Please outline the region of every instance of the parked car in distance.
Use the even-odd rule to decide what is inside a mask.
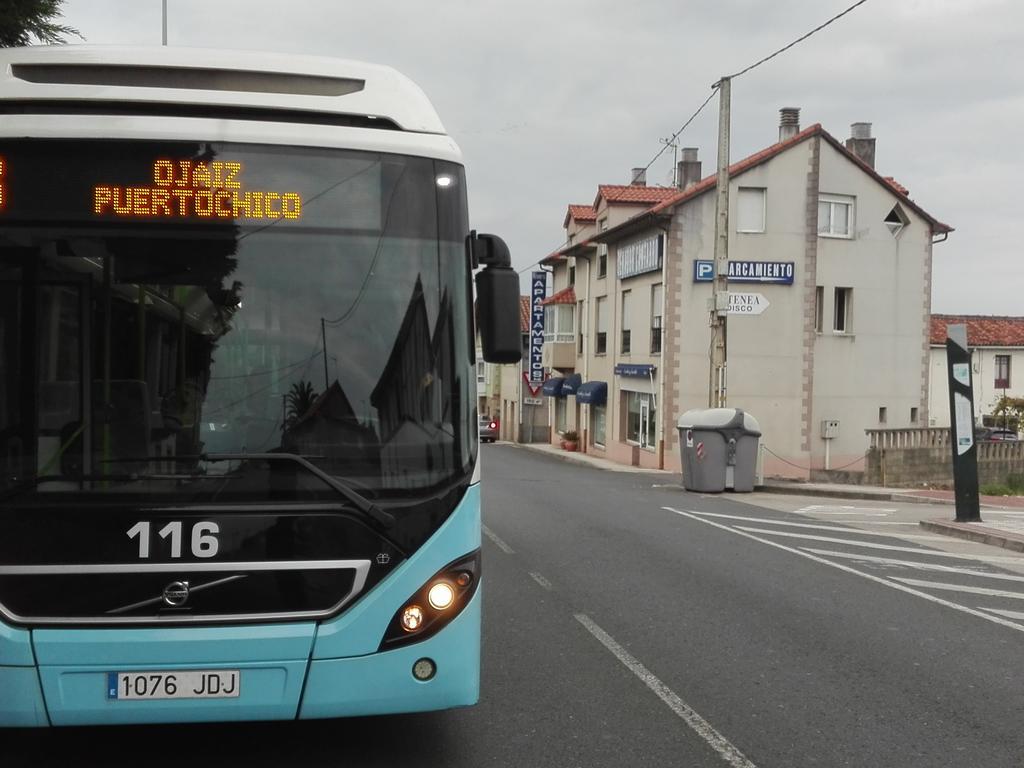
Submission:
[[[499,424],[497,420],[489,417],[481,416],[479,422],[479,438],[481,442],[494,442],[498,439],[499,433]]]
[[[975,439],[979,442],[1008,442],[1017,441],[1020,439],[1017,433],[1008,429],[990,427],[986,427],[975,430]]]

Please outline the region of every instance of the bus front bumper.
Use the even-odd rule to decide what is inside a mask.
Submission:
[[[0,666],[0,727],[32,727],[47,726],[331,718],[444,709],[475,704],[479,696],[481,593],[479,588],[470,603],[443,631],[424,641],[386,652],[350,658],[309,659],[314,634],[310,625],[263,627],[216,630],[220,641],[207,646],[209,653],[194,649],[184,663],[126,660],[126,649],[139,647],[139,636],[115,644],[102,643],[110,658],[89,664],[47,664],[47,643],[59,641],[66,649],[70,633],[56,630],[35,633],[43,636],[37,643],[39,666]],[[240,696],[230,699],[120,700],[108,697],[108,675],[112,672],[166,672],[185,669],[232,669],[241,672]],[[412,675],[413,664],[426,657],[436,665],[436,675],[422,683]],[[303,645],[307,652],[298,659],[255,659],[251,654],[261,647],[268,656],[283,656]],[[247,635],[250,642],[231,641],[235,632]],[[82,654],[90,655],[83,635]],[[120,659],[114,656],[113,648],[121,648]],[[254,636],[264,635],[260,642],[252,643]]]

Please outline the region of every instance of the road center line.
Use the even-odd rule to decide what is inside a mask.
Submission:
[[[530,577],[543,588],[546,590],[551,591],[552,587],[551,583],[544,577],[538,573],[534,572],[529,572]]]
[[[514,554],[514,550],[491,530],[486,525],[482,525],[482,532],[503,552],[508,555]]]
[[[758,542],[796,555],[841,571],[852,574],[885,586],[982,619],[1024,633],[1024,626],[926,593],[883,578],[868,574],[791,547],[700,517],[699,514],[679,510],[669,507],[662,507],[662,509],[742,537],[748,538]],[[918,552],[922,550],[908,550]]]
[[[755,764],[748,759],[706,720],[688,705],[676,694],[585,614],[576,614],[575,618],[581,624],[597,639],[628,669],[636,676],[696,733],[718,753],[727,764],[739,768],[756,768]]]

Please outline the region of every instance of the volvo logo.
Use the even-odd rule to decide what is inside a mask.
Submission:
[[[175,581],[166,586],[163,591],[162,597],[165,604],[172,607],[178,607],[184,605],[188,600],[190,593],[189,581]]]

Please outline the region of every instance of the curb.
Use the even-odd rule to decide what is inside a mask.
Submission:
[[[977,523],[961,523],[938,520],[923,520],[918,522],[921,528],[930,532],[968,540],[1014,551],[1024,553],[1024,536],[1008,533],[985,527]]]
[[[897,495],[890,493],[879,493],[862,491],[826,490],[795,485],[793,487],[778,485],[765,485],[755,487],[755,491],[788,495],[814,496],[856,500],[885,501],[892,501],[897,500]],[[905,498],[898,495],[899,500]]]

